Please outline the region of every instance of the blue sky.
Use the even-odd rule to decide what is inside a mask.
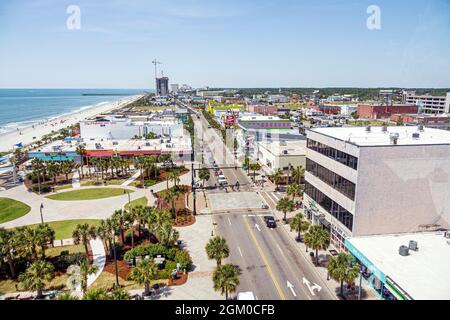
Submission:
[[[164,63],[161,67],[173,83],[187,83],[194,86],[231,87],[311,87],[344,86],[370,87],[383,86],[416,87],[450,87],[450,0],[323,0],[319,1],[301,0],[229,0],[225,1],[165,0],[15,0],[0,2],[0,88],[154,88],[154,70],[151,62],[155,57]],[[370,30],[366,28],[367,7],[374,4],[381,8],[381,30]],[[67,8],[71,3],[81,8],[81,30],[66,29]]]

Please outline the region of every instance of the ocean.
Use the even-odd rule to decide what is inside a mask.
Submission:
[[[16,130],[16,128],[23,128],[42,121],[51,120],[60,116],[78,112],[98,105],[123,99],[129,96],[141,94],[149,90],[119,89],[0,89],[0,134]]]

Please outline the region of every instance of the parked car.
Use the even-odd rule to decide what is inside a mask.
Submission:
[[[218,181],[220,185],[225,185],[227,184],[227,180],[225,176],[223,175],[219,175],[218,177]]]
[[[276,222],[273,216],[264,216],[264,220],[266,224],[267,227],[270,228],[276,228]]]

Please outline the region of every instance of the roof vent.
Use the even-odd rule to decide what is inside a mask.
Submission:
[[[371,132],[371,126],[367,126],[365,130],[367,132]]]
[[[411,240],[409,242],[409,249],[414,251],[418,251],[418,245],[417,241]]]
[[[382,131],[383,133],[387,133],[387,126],[382,126]]]
[[[394,133],[390,133],[390,138],[391,144],[396,145],[397,145],[398,140],[400,135],[399,134],[399,133],[392,132]]]
[[[403,245],[399,247],[399,254],[402,256],[408,256],[409,254],[409,248],[407,246]]]
[[[450,239],[450,231],[446,231],[444,234],[444,237],[448,239]]]
[[[420,137],[420,133],[413,133],[412,136],[413,139],[419,139]]]

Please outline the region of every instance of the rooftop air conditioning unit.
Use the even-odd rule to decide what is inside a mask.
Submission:
[[[418,139],[420,138],[420,134],[418,133],[413,133],[412,136],[412,138],[417,140]]]
[[[286,155],[288,154],[288,150],[283,150],[283,154]]]
[[[409,254],[409,248],[407,246],[403,245],[399,247],[399,254],[402,256],[408,256]]]
[[[150,146],[150,143],[148,142],[146,142],[146,146]]]
[[[417,241],[412,240],[410,241],[409,242],[409,249],[414,251],[418,251],[418,245]]]
[[[382,126],[382,131],[383,133],[387,133],[388,129],[387,131],[387,126]]]
[[[448,239],[450,239],[450,231],[446,231],[444,234],[444,237]]]
[[[400,135],[398,134],[400,133],[398,133],[392,132],[394,133],[390,133],[390,138],[391,144],[397,145],[398,140]]]
[[[118,145],[118,142],[117,141],[113,141],[113,145]]]
[[[371,126],[367,126],[365,130],[367,132],[371,132]]]
[[[425,131],[424,130],[424,126],[425,125],[421,124],[418,126],[418,130],[421,132]]]

